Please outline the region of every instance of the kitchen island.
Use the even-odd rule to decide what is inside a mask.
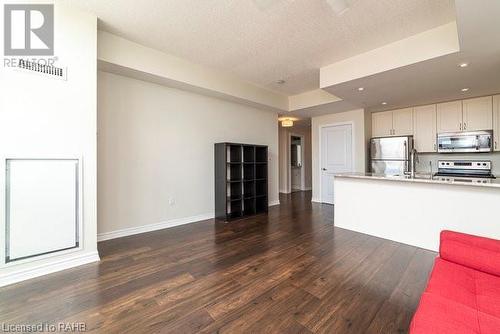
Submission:
[[[439,244],[439,231],[446,229],[500,239],[500,180],[494,179],[486,183],[474,181],[452,181],[421,174],[413,178],[406,176],[388,176],[365,173],[335,174],[334,183],[335,194],[334,221],[335,226],[387,239],[431,250],[437,251]]]

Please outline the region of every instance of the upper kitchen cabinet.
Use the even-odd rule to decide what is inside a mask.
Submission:
[[[419,152],[436,152],[437,149],[436,144],[437,131],[436,118],[436,104],[433,105],[421,106],[413,108],[413,119],[414,141],[415,149]]]
[[[393,133],[393,119],[392,110],[387,112],[378,112],[372,114],[372,133],[373,137],[378,137],[391,136]]]
[[[409,135],[413,135],[413,117],[412,108],[401,109],[392,111],[393,115],[393,135],[400,136]]]
[[[485,130],[491,130],[493,127],[493,118],[492,114],[493,96],[488,96],[484,97],[463,100],[463,121],[462,130],[466,131]]]
[[[494,150],[496,151],[500,151],[500,95],[495,95],[497,96],[493,96],[493,126],[494,146]]]
[[[436,108],[437,116],[437,133],[448,132],[457,132],[462,130],[462,101],[452,101],[454,102],[439,103]]]
[[[372,113],[372,134],[374,137],[395,136],[413,135],[413,129],[412,108],[406,108],[397,110],[382,112]]]

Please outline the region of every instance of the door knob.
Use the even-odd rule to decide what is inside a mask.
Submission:
[[[323,172],[324,171],[328,170],[326,168],[322,168]]]

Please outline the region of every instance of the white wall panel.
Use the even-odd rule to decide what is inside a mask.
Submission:
[[[78,246],[78,211],[79,207],[78,182],[78,160],[21,160],[7,160],[7,252],[8,261],[29,257]]]

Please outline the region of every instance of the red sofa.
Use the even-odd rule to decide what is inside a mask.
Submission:
[[[496,334],[500,333],[500,241],[451,231],[441,231],[439,256],[436,260],[426,289],[422,296],[417,310],[411,322],[410,329],[411,334],[456,333],[475,333]]]

